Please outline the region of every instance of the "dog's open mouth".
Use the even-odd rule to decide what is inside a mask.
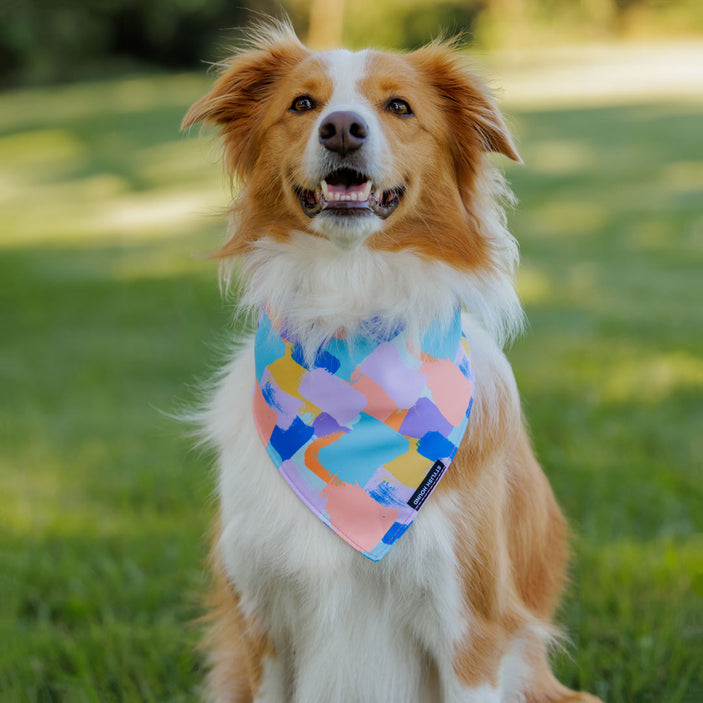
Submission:
[[[378,192],[373,183],[366,175],[351,169],[343,168],[332,172],[323,179],[317,189],[312,190],[297,186],[296,191],[304,212],[310,219],[324,211],[335,215],[348,216],[361,215],[373,213],[382,219],[389,217],[399,204],[405,189],[401,186]]]

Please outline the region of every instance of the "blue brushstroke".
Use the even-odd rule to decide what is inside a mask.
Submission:
[[[389,529],[382,539],[382,542],[388,545],[391,545],[397,541],[404,533],[408,529],[409,525],[408,523],[395,522]]]
[[[292,359],[301,366],[309,370],[313,368],[322,368],[326,370],[331,374],[335,374],[341,365],[340,360],[326,350],[321,348],[317,350],[315,358],[312,364],[308,364],[305,360],[302,346],[298,342],[293,346],[292,353]]]
[[[270,438],[270,444],[280,456],[282,461],[284,461],[292,457],[313,435],[314,430],[297,417],[292,423],[288,430],[283,430],[276,424]]]
[[[418,453],[434,462],[438,459],[453,457],[457,449],[451,442],[438,432],[432,431],[424,435],[418,442],[417,449]]]
[[[284,413],[283,408],[278,401],[276,395],[276,388],[268,381],[262,382],[261,389],[262,394],[266,402],[270,407]]]
[[[404,507],[407,505],[407,501],[400,499],[396,497],[396,490],[393,485],[386,481],[382,481],[373,489],[368,491],[368,494],[379,503],[385,506],[392,507]]]

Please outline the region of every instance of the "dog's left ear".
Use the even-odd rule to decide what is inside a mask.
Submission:
[[[460,55],[451,42],[435,42],[413,52],[410,56],[421,72],[425,73],[439,94],[452,131],[453,150],[458,161],[468,158],[470,147],[475,145],[483,151],[500,153],[514,161],[522,163],[511,136],[502,116],[478,78],[465,68]]]

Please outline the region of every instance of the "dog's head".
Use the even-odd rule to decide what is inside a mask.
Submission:
[[[459,269],[477,269],[488,256],[486,237],[482,236],[482,182],[486,152],[499,152],[514,160],[520,160],[501,116],[478,80],[463,67],[461,58],[448,43],[437,42],[403,56],[370,51],[314,53],[303,46],[287,25],[275,25],[261,31],[250,48],[230,59],[211,91],[191,108],[182,123],[185,128],[202,121],[217,125],[223,134],[227,167],[241,189],[236,206],[240,214],[231,240],[222,250],[223,255],[242,253],[261,235],[284,239],[296,231],[327,239],[340,249],[352,250],[362,245],[381,250],[411,250],[426,258],[444,261]]]

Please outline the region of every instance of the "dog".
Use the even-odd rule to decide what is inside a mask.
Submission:
[[[337,50],[318,54],[304,47],[288,24],[271,22],[255,31],[250,44],[225,64],[211,91],[189,109],[182,125],[213,124],[222,136],[225,167],[238,186],[226,242],[216,253],[241,286],[241,305],[258,315],[257,331],[241,343],[224,369],[202,417],[203,433],[217,451],[219,508],[213,551],[212,617],[206,644],[210,662],[208,689],[213,701],[324,703],[575,703],[598,702],[594,696],[569,690],[552,675],[547,653],[558,632],[551,620],[565,580],[567,525],[531,448],[514,378],[502,348],[521,328],[523,315],[513,282],[518,256],[517,243],[507,229],[503,206],[512,196],[489,153],[521,161],[502,115],[451,41],[436,41],[405,55]]]

